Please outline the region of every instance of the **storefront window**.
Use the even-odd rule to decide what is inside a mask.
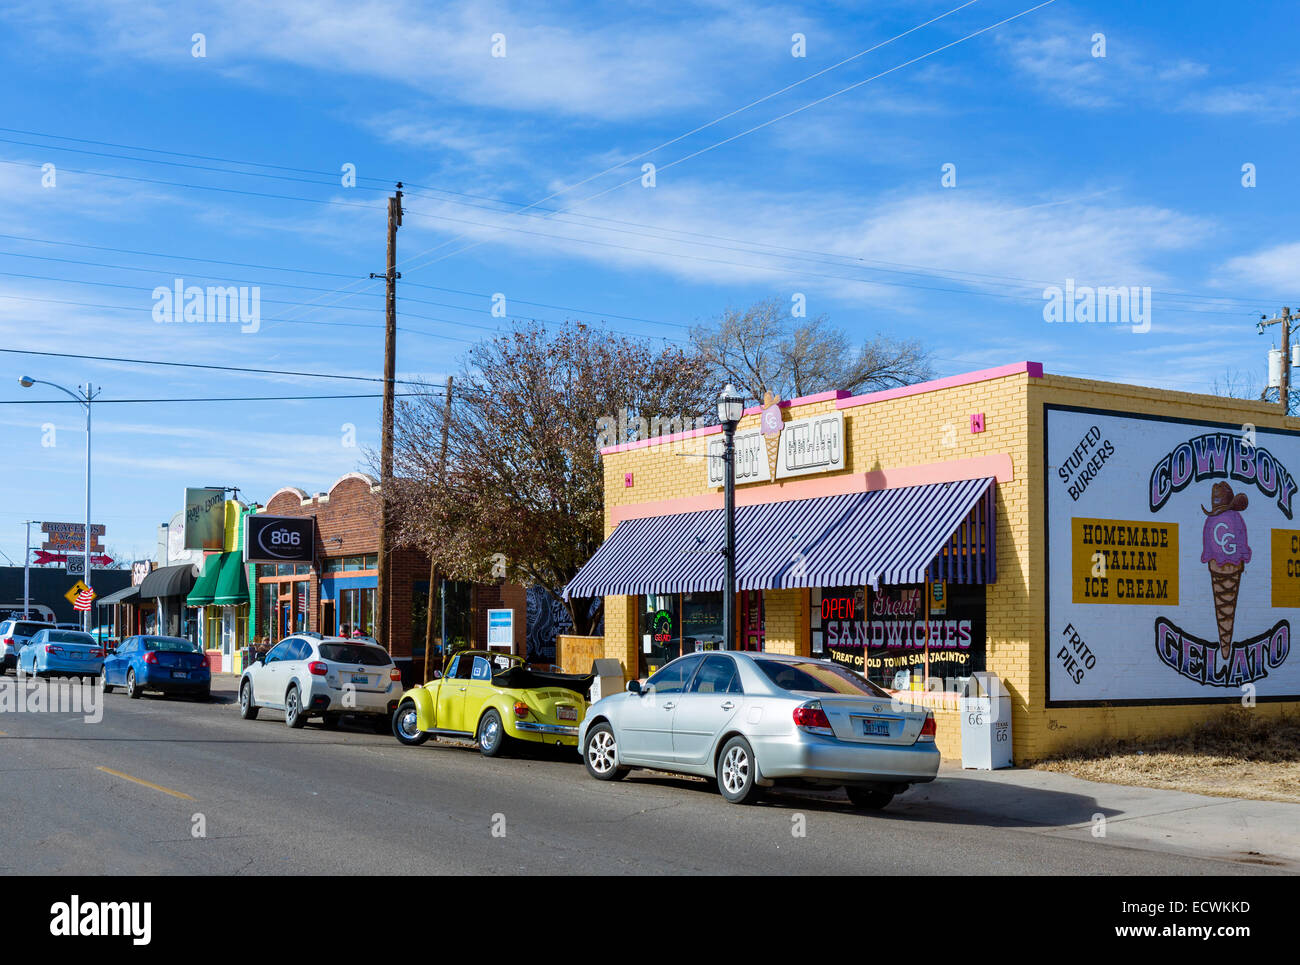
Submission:
[[[891,689],[920,690],[928,673],[931,687],[954,689],[971,673],[985,669],[985,594],[983,585],[948,584],[930,608],[928,648],[926,638],[925,585],[882,586],[878,592],[858,586],[811,590],[811,645],[813,657],[829,659],[864,674],[873,682]]]
[[[356,635],[365,636],[373,636],[375,590],[368,588],[362,589],[346,589],[338,592],[339,635],[349,637]]]
[[[641,643],[639,676],[644,676],[683,653],[699,652],[723,649],[723,594],[719,592],[648,595],[642,598],[643,602],[639,628]]]

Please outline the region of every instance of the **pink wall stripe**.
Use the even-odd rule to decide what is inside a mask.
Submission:
[[[842,409],[970,384],[1023,373],[1032,378],[1043,378],[1043,364],[1032,362],[1018,362],[1009,365],[966,373],[907,386],[854,396],[843,390],[829,391],[780,402],[782,408],[812,404],[835,400],[837,409]],[[685,439],[713,435],[722,432],[720,424],[601,448],[601,454],[605,455],[640,449]],[[762,406],[745,409],[744,416],[760,415]]]
[[[972,372],[852,397],[838,401],[837,408],[842,409],[930,392],[1024,373],[1033,378],[1043,378],[1042,364],[1033,362],[1017,362],[1009,365]]]

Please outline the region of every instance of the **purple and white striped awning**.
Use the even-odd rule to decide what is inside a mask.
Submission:
[[[962,583],[990,583],[996,581],[992,477],[741,507],[736,509],[737,590],[919,583],[928,577]],[[623,521],[564,590],[564,598],[723,590],[725,575],[721,552],[725,533],[722,509]]]

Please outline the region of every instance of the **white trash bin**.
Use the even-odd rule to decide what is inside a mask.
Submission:
[[[962,760],[963,768],[989,770],[1012,766],[1011,717],[1011,700],[997,675],[985,671],[972,674],[960,702],[962,718],[961,722]]]

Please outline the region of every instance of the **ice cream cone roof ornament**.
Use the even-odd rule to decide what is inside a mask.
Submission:
[[[1248,498],[1245,493],[1234,494],[1228,482],[1219,481],[1212,486],[1211,499],[1212,506],[1209,510],[1202,506],[1202,511],[1208,516],[1215,516],[1228,511],[1240,512],[1246,509],[1248,505]]]
[[[768,391],[764,393],[763,406],[760,423],[762,434],[766,436],[779,435],[783,427],[783,418],[781,410],[779,396]]]

